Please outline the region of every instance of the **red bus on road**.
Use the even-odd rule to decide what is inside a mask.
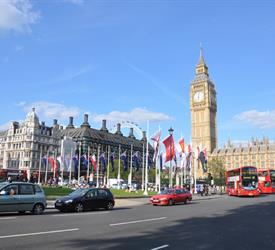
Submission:
[[[275,193],[275,170],[258,170],[258,185],[261,192],[262,193],[266,194]]]
[[[243,196],[258,196],[260,193],[258,187],[258,177],[257,168],[252,166],[244,166],[239,168],[227,171],[226,174],[226,181],[227,191],[228,195]]]

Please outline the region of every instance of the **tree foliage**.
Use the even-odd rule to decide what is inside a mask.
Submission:
[[[225,174],[226,170],[225,168],[224,159],[223,159],[219,157],[212,157],[208,162],[208,167],[209,171],[211,174],[214,180],[214,183],[217,185],[225,185]]]

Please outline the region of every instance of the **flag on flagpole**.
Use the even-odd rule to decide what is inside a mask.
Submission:
[[[175,155],[175,149],[173,135],[170,135],[164,139],[163,144],[165,145],[166,151],[166,157],[165,162],[173,160],[173,159]]]
[[[159,149],[159,145],[161,134],[161,130],[160,130],[154,134],[151,138],[151,139],[153,142],[154,151],[153,162],[155,162],[156,161]]]
[[[82,170],[87,170],[88,164],[88,159],[86,154],[83,154],[80,158],[82,165],[83,167],[84,165],[84,169]]]
[[[106,164],[105,153],[104,152],[100,154],[102,155],[99,156],[99,161],[101,165],[102,171],[102,172],[106,172]]]
[[[139,152],[137,151],[133,154],[132,158],[134,167],[136,168],[136,171],[140,170],[139,169],[140,163],[140,159]]]
[[[89,156],[89,159],[93,167],[94,172],[96,172],[97,167],[97,163],[95,154],[91,155],[93,156]]]
[[[112,170],[110,171],[114,172],[115,169],[114,164],[115,156],[115,152],[111,153],[110,157],[111,167],[112,165]]]
[[[200,150],[198,158],[200,160],[203,170],[204,173],[208,172],[207,171],[207,165],[206,152],[206,148],[202,149],[204,150]]]
[[[57,170],[58,166],[56,160],[55,161],[54,157],[48,157],[48,161],[51,166],[51,171],[53,172]]]
[[[127,166],[127,161],[126,150],[121,154],[120,158],[122,162],[124,171],[127,171],[128,167]]]

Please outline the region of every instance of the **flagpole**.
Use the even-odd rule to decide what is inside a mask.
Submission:
[[[120,156],[121,158],[121,146],[119,143],[119,157],[118,161],[119,159],[118,165],[118,169],[117,182],[121,181],[120,180],[120,175],[121,161]]]
[[[47,184],[47,179],[48,165],[49,152],[49,148],[47,151],[46,167],[45,176],[45,184]]]
[[[109,175],[110,165],[109,167],[110,163],[110,144],[108,147],[108,153],[107,168],[107,178],[106,183],[108,186]]]
[[[100,150],[100,146],[98,146],[98,150],[97,161],[97,170],[96,168],[97,176],[97,189],[99,186],[99,158]]]
[[[81,141],[79,145],[78,156],[78,160],[79,158],[78,165],[78,186],[80,183],[80,171],[81,157]]]
[[[69,176],[69,184],[71,184],[71,180],[72,170],[72,159],[73,155],[72,157],[73,153],[73,149],[71,147],[70,161],[69,165],[70,163],[69,167],[70,165]]]
[[[63,183],[64,169],[64,163],[65,159],[64,154],[65,156],[64,151],[64,140],[62,140],[61,149],[61,157],[60,168],[62,165],[61,174],[61,184],[63,187]]]
[[[158,178],[158,170],[157,166],[158,160],[158,153],[156,157],[155,168],[155,182],[156,190],[155,188],[156,192],[158,188],[157,184]]]
[[[194,164],[194,193],[197,194],[197,187],[196,189],[197,183],[197,179],[196,181],[197,177],[197,170],[198,166],[197,163],[198,165],[198,160],[195,158],[197,158],[195,155]]]
[[[146,158],[145,173],[145,188],[144,195],[147,196],[148,196],[148,164],[149,150],[148,145],[149,147],[149,138],[148,140],[149,132],[149,121],[147,121],[147,131],[146,146]]]
[[[145,190],[144,187],[144,170],[145,164],[144,160],[145,148],[144,141],[143,143],[143,148],[142,163],[142,190],[144,191]]]
[[[54,177],[56,177],[56,173],[57,163],[57,152],[55,148],[54,153],[54,166],[55,164],[54,169]]]
[[[89,168],[90,168],[89,164],[90,160],[89,161],[90,157],[90,148],[88,145],[87,159],[88,160],[87,171],[86,176],[87,174],[86,179],[90,181],[89,172]]]
[[[130,171],[128,179],[128,184],[129,182],[130,187],[132,187],[132,156],[133,146],[131,143],[131,152],[130,156],[131,154],[130,158],[131,156],[130,163]]]
[[[42,157],[42,146],[40,149],[40,155],[39,168],[38,182],[38,184],[40,184],[41,172]]]

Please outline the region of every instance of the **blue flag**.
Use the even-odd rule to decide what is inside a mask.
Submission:
[[[138,171],[140,166],[140,160],[139,153],[137,150],[133,155],[132,157],[133,165],[136,169],[136,171]]]
[[[115,152],[113,152],[112,154],[111,152],[110,159],[111,164],[112,168],[111,170],[113,173],[115,168],[114,167],[115,153]]]
[[[120,158],[122,162],[124,171],[127,171],[128,167],[127,166],[127,161],[126,150],[121,154]]]
[[[106,172],[106,164],[105,153],[103,152],[99,157],[99,161],[101,165],[102,169],[102,172]]]
[[[79,176],[78,175],[78,169],[79,161],[77,156],[73,156],[72,161],[73,159],[74,173],[75,177]]]
[[[85,155],[83,155],[80,157],[81,165],[83,168],[81,169],[86,170],[87,170],[88,166],[88,160],[87,155],[83,154]]]

